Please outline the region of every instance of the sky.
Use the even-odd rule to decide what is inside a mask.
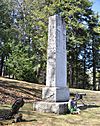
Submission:
[[[95,12],[99,12],[100,15],[100,0],[90,0],[93,1],[93,7],[92,8]]]

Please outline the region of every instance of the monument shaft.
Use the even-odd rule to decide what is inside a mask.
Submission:
[[[59,16],[57,15],[53,15],[55,16],[51,16],[49,19],[48,36],[48,41],[47,58],[47,71],[46,86],[55,87],[53,86],[58,87],[66,87],[66,78],[67,76],[66,71],[67,73],[66,64],[67,64],[66,59],[66,28],[64,20]]]
[[[47,69],[46,82],[46,86],[43,90],[43,99],[47,99],[47,101],[67,101],[69,96],[68,88],[67,88],[66,84],[67,84],[66,80],[67,76],[67,67],[66,50],[66,26],[64,20],[58,15],[54,15],[49,18],[48,35],[48,41],[47,58]]]
[[[67,70],[66,65],[67,67],[66,50],[66,28],[64,20],[62,19],[60,15],[54,15],[49,18],[48,35],[48,40],[47,57],[47,70],[46,81],[46,85],[42,90],[42,101],[38,101],[33,104],[34,111],[35,110],[36,110],[40,112],[51,112],[59,114],[63,114],[67,113],[68,104],[67,102],[69,99],[69,91],[67,85],[67,80],[66,82],[67,76]]]

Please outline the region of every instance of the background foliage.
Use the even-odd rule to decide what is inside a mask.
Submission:
[[[100,90],[100,28],[99,15],[93,12],[92,7],[92,3],[88,0],[41,0],[8,0],[1,0],[0,5],[0,76],[4,76],[17,79],[41,83],[45,83],[46,71],[46,62],[48,34],[48,17],[52,15],[60,13],[65,20],[66,24],[67,36],[67,55],[68,59],[67,64],[68,68],[67,73],[68,71],[68,83],[70,87],[84,88],[87,89]]]

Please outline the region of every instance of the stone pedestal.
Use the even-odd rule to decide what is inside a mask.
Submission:
[[[46,102],[40,101],[42,102],[34,102],[33,107],[34,111],[43,112],[49,113],[62,114],[66,114],[67,113],[68,103],[66,102]]]
[[[48,35],[48,40],[47,57],[47,68],[46,81],[46,85],[42,90],[42,102],[40,102],[34,103],[34,106],[35,110],[40,111],[47,112],[64,113],[66,112],[67,104],[68,99],[69,101],[69,91],[67,85],[67,66],[66,41],[66,26],[64,21],[61,17],[60,15],[54,15],[49,18]]]
[[[47,87],[47,86],[43,88],[42,91],[42,98],[44,101],[57,102],[64,102],[68,101],[69,97],[69,91],[67,87]]]

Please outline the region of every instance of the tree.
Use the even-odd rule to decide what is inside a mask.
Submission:
[[[9,44],[8,46],[9,39],[9,35],[11,28],[11,19],[10,14],[11,16],[11,10],[9,5],[9,1],[5,0],[1,0],[0,3],[0,32],[1,30],[0,35],[0,76],[3,75],[4,63],[4,61],[9,51]]]
[[[6,63],[7,73],[14,76],[15,78],[25,80],[39,82],[44,73],[45,75],[46,67],[47,44],[48,38],[48,20],[49,16],[51,16],[55,14],[60,14],[64,19],[66,23],[67,35],[67,51],[68,63],[67,61],[68,67],[68,81],[69,85],[73,87],[74,86],[82,88],[86,88],[88,83],[89,83],[88,77],[87,70],[93,66],[93,60],[92,55],[93,50],[89,49],[92,47],[91,41],[94,35],[94,29],[98,29],[99,24],[95,21],[94,21],[98,26],[91,26],[92,19],[92,15],[96,16],[95,15],[91,9],[92,5],[92,3],[88,0],[41,0],[24,0],[19,2],[18,0],[12,0],[10,4],[12,5],[12,12],[10,16],[12,20],[10,24],[11,29],[9,35],[8,34],[9,38],[7,42],[6,40],[7,46],[5,46],[6,50],[10,49],[7,53],[6,59]],[[95,35],[95,40],[99,42],[99,35]],[[97,51],[95,51],[98,55]],[[97,45],[96,48],[98,47]],[[44,79],[45,81],[45,76]]]
[[[99,21],[98,18],[98,13],[97,15],[93,14],[90,18],[89,23],[89,29],[91,40],[92,54],[92,66],[91,66],[93,69],[93,90],[96,90],[96,73],[97,65],[100,60],[99,57],[99,52],[98,54],[99,50],[98,52],[100,44],[100,40],[99,35],[100,37],[100,31],[97,29],[100,28],[100,25],[98,21]]]

